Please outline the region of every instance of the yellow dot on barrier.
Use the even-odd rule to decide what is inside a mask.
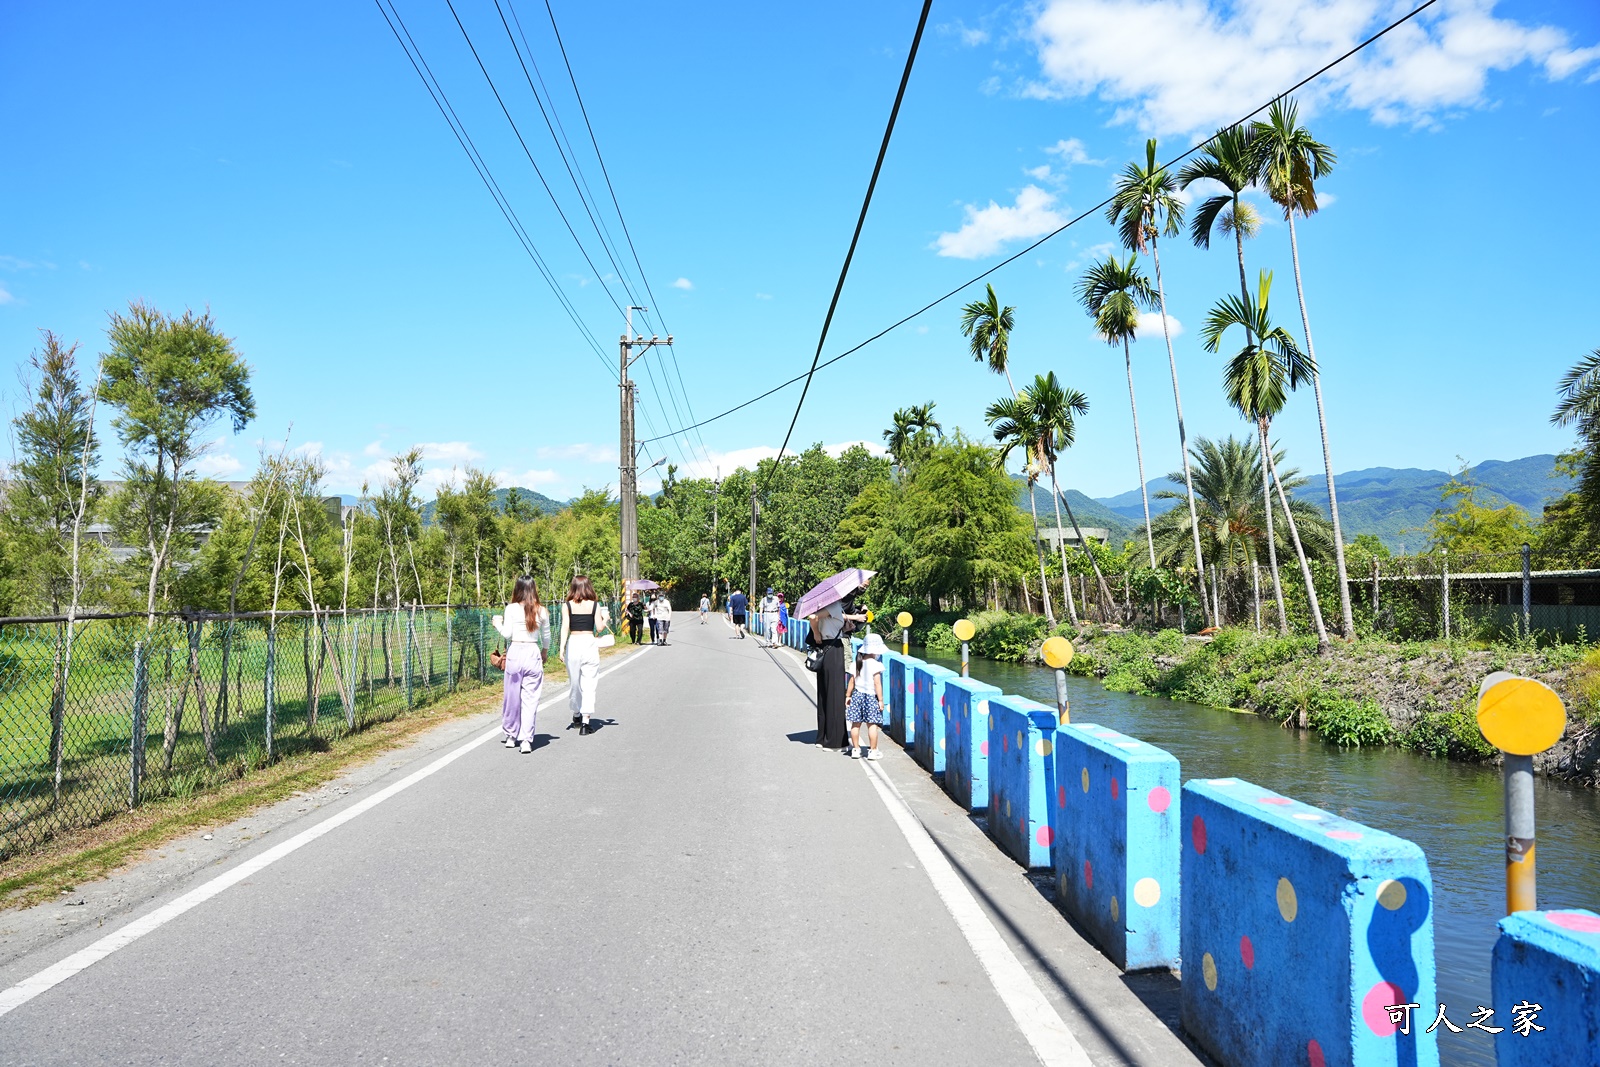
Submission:
[[[1297,916],[1298,906],[1296,892],[1291,882],[1285,877],[1280,877],[1277,884],[1276,899],[1279,911],[1286,922],[1293,922]]]
[[[1209,991],[1215,991],[1218,979],[1215,961],[1211,953],[1204,953],[1202,960],[1202,972],[1205,984]]]
[[[913,623],[913,617],[909,612],[903,611],[897,615],[896,622],[903,628],[907,628]]]
[[[1506,676],[1480,693],[1477,714],[1478,724],[1485,738],[1494,746],[1506,752],[1519,755],[1532,755],[1545,751],[1560,739],[1565,727],[1565,708],[1559,696],[1547,686],[1531,678]]]
[[[952,626],[952,630],[955,637],[960,641],[970,641],[975,633],[975,626],[969,619],[959,619]]]
[[[987,725],[988,729],[992,730],[994,726],[994,719],[992,714],[988,716]]]
[[[1088,768],[1083,768],[1081,777],[1082,789],[1086,794],[1089,791],[1090,785],[1090,778]]]
[[[1052,753],[1053,749],[1053,745],[1050,739],[1046,738],[1041,738],[1036,744],[1036,750],[1041,757],[1049,757]]]
[[[1161,900],[1161,888],[1159,882],[1151,877],[1145,877],[1135,883],[1133,894],[1136,903],[1143,907],[1148,908],[1154,907]]]
[[[1114,895],[1110,901],[1110,911],[1113,922],[1118,922],[1120,919],[1118,899]]]
[[[1055,636],[1046,640],[1041,647],[1041,653],[1047,664],[1052,668],[1059,669],[1065,668],[1070,662],[1074,654],[1073,646],[1066,638]]]
[[[1399,910],[1407,901],[1407,890],[1403,883],[1392,879],[1383,881],[1377,888],[1377,902],[1386,909],[1392,911]]]
[[[1016,745],[1020,755],[1024,750],[1024,740],[1022,731],[1019,730],[1016,736]]]

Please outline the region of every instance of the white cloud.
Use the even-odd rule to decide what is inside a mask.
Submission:
[[[1006,242],[1039,237],[1062,226],[1065,220],[1054,208],[1057,196],[1034,185],[1027,185],[1018,193],[1014,206],[1004,207],[991,200],[987,207],[979,208],[969,204],[964,207],[965,219],[959,231],[942,233],[934,243],[939,255],[967,259],[992,255],[1000,251]]]
[[[1090,158],[1082,141],[1076,138],[1060,139],[1056,144],[1045,149],[1045,153],[1059,156],[1063,166],[1088,165],[1099,166],[1105,164],[1106,160]]]
[[[1055,179],[1055,175],[1049,164],[1044,164],[1036,167],[1024,169],[1024,173],[1035,180],[1048,182]]]
[[[195,470],[201,477],[216,478],[225,480],[243,469],[243,462],[229,452],[211,451],[201,457],[195,465]]]
[[[680,277],[672,283],[672,287],[685,291],[692,290],[694,287],[691,281],[685,277]]]
[[[1117,247],[1113,242],[1102,242],[1080,250],[1075,254],[1073,259],[1069,261],[1065,268],[1068,272],[1074,271],[1092,261],[1096,261],[1112,253]]]
[[[964,46],[973,47],[987,42],[990,38],[990,34],[984,29],[967,26],[962,20],[957,19],[952,22],[937,25],[938,32],[945,35],[953,35],[958,37]]]
[[[503,486],[514,486],[533,489],[563,484],[564,478],[556,471],[544,469],[529,469],[520,472],[505,470],[495,472],[495,479]]]
[[[363,454],[370,457],[382,456],[385,452],[385,446],[383,440],[379,439],[370,443],[363,448]]]
[[[15,297],[2,285],[0,285],[0,307],[15,302]]]
[[[1023,88],[1023,95],[1043,97],[1095,97],[1115,106],[1111,121],[1158,133],[1204,132],[1238,118],[1360,42],[1397,13],[1390,0],[1313,0],[1292,5],[1266,0],[1046,0],[1029,29],[1038,53],[1041,78]],[[1572,48],[1566,31],[1493,16],[1496,0],[1453,0],[1407,23],[1300,91],[1308,109],[1328,104],[1364,110],[1380,123],[1428,123],[1441,109],[1484,105],[1488,73],[1533,64],[1551,79],[1562,79],[1600,63],[1600,47]]]
[[[776,447],[767,444],[729,451],[707,450],[709,461],[693,460],[679,467],[677,473],[679,478],[711,478],[719,471],[724,477],[741,467],[752,471],[760,461],[775,458],[778,451]],[[886,454],[881,442],[862,440],[823,444],[824,451],[835,458],[849,448],[859,445],[865,447],[871,454],[881,456]],[[792,447],[785,457],[796,455],[796,450]],[[654,473],[664,474],[664,466]],[[641,465],[649,460],[645,457],[641,457]],[[799,450],[810,448],[809,444]]]
[[[540,459],[581,459],[588,462],[615,464],[618,459],[618,449],[614,446],[598,445],[581,443],[561,446],[542,446],[536,451]]]
[[[1140,338],[1162,339],[1162,318],[1159,312],[1141,312],[1138,319],[1137,334]],[[1180,321],[1175,317],[1169,314],[1166,318],[1171,337],[1175,338],[1183,334],[1184,329]]]

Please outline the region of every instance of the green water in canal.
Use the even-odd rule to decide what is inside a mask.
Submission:
[[[1497,769],[1425,758],[1396,749],[1339,749],[1306,732],[1286,729],[1254,715],[1105,690],[1095,681],[1067,678],[1073,722],[1103,724],[1165,749],[1179,759],[1183,778],[1239,777],[1299,800],[1414,841],[1426,851],[1435,887],[1435,933],[1439,996],[1452,1022],[1465,1027],[1477,1005],[1490,1005],[1490,959],[1504,905],[1504,859],[1501,779]],[[1538,898],[1540,908],[1585,907],[1600,910],[1600,792],[1541,778],[1536,779]],[[971,675],[1009,692],[1055,706],[1054,673],[1046,668],[973,660]],[[1493,1037],[1476,1029],[1452,1035],[1440,1026],[1443,1063],[1488,1067],[1494,1064]],[[959,662],[929,656],[930,661],[959,670]],[[1509,1025],[1508,1012],[1498,1010],[1493,1024]],[[1438,1005],[1423,1005],[1426,1027]]]

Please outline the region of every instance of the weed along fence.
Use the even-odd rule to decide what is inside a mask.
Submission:
[[[332,740],[426,704],[453,690],[499,679],[487,660],[498,639],[482,609],[419,607],[395,611],[305,612],[160,616],[150,628],[144,616],[89,617],[75,622],[69,645],[66,619],[0,620],[0,859],[35,848],[57,833],[86,826],[155,798],[186,795],[246,774],[281,756],[325,748]]]
[[[1050,870],[1058,905],[1123,970],[1179,970],[1182,1027],[1222,1067],[1401,1067],[1434,1067],[1440,1063],[1437,1034],[1444,1027],[1476,1027],[1502,1063],[1600,1067],[1600,915],[1581,910],[1520,912],[1502,921],[1492,963],[1493,1005],[1439,1004],[1435,986],[1434,893],[1427,857],[1417,844],[1235,778],[1182,781],[1178,759],[1156,746],[1092,723],[1058,722],[1058,710],[895,652],[886,658],[891,732],[931,774],[941,768],[944,790],[967,810],[980,814],[996,844],[1026,868]]]

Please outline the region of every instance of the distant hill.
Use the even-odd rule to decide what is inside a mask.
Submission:
[[[516,491],[522,504],[539,514],[556,514],[566,509],[571,502],[557,501],[533,490],[517,487]],[[512,488],[507,487],[496,490],[494,497],[496,510],[503,513]],[[422,507],[422,520],[425,525],[431,525],[434,521],[436,501],[429,501]]]
[[[1417,551],[1423,547],[1423,527],[1440,503],[1440,489],[1452,479],[1449,473],[1437,470],[1379,467],[1341,473],[1336,476],[1343,529],[1347,540],[1364,533],[1376,534],[1392,551]],[[1537,519],[1545,506],[1573,488],[1573,479],[1555,474],[1555,456],[1546,454],[1509,461],[1487,460],[1468,470],[1467,477],[1479,487],[1479,501],[1494,508],[1515,502]],[[1137,528],[1144,520],[1138,489],[1108,497],[1096,501]],[[1303,470],[1309,480],[1293,494],[1327,512],[1326,477]],[[1180,501],[1154,499],[1155,491],[1168,488],[1181,493],[1184,487],[1163,477],[1149,482],[1152,515],[1163,513]]]
[[[1074,489],[1063,488],[1063,493],[1080,526],[1107,529],[1110,533],[1110,544],[1119,548],[1124,541],[1132,537],[1137,524],[1128,522],[1126,518],[1114,510]],[[1052,489],[1048,483],[1035,484],[1034,494],[1040,525],[1044,527],[1054,527],[1056,514]],[[1025,481],[1018,477],[1012,477],[1017,486],[1017,500],[1019,508],[1028,511],[1028,495]],[[1061,510],[1062,525],[1070,529],[1071,521],[1067,516],[1067,508]]]

